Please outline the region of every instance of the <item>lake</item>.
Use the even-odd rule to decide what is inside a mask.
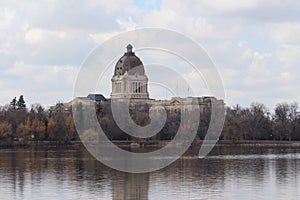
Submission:
[[[204,159],[199,159],[194,156],[185,156],[163,169],[151,173],[139,174],[122,173],[107,167],[95,160],[84,148],[74,147],[58,149],[54,148],[0,149],[0,199],[8,200],[23,199],[33,200],[54,199],[95,199],[116,200],[129,199],[154,200],[161,199],[165,200],[184,199],[282,199],[300,199],[300,148],[280,148],[229,146],[218,146]]]

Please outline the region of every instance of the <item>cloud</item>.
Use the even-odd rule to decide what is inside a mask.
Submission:
[[[0,29],[4,30],[5,29],[9,28],[12,24],[13,20],[15,16],[15,12],[11,10],[3,8],[1,9],[0,10]],[[2,34],[4,33],[0,34],[0,37]]]
[[[49,105],[54,104],[58,100],[69,100],[72,92],[72,85],[79,67],[94,48],[107,39],[124,31],[144,27],[159,27],[174,30],[184,34],[203,46],[216,65],[222,77],[226,89],[227,103],[232,104],[240,103],[246,105],[253,100],[259,100],[271,106],[280,99],[287,101],[298,99],[296,91],[300,90],[298,82],[300,46],[300,2],[288,0],[284,3],[280,0],[268,1],[247,0],[241,1],[236,0],[222,1],[167,0],[154,3],[143,3],[129,0],[112,2],[93,0],[80,0],[75,2],[51,0],[42,2],[34,0],[22,1],[12,0],[1,2],[0,15],[0,58],[1,64],[0,85],[2,93],[0,103],[7,103],[7,96],[17,96],[25,91],[28,96],[28,101],[37,100]],[[141,58],[146,64],[155,59],[162,64],[183,66],[173,58],[163,55],[151,58],[151,54],[141,54]],[[198,81],[197,77],[183,68],[180,73],[195,85]],[[103,90],[109,95],[110,81]],[[107,71],[108,82],[112,71]],[[157,74],[158,78],[163,78],[163,74]],[[198,91],[197,96],[201,96],[202,91]]]
[[[193,16],[189,11],[183,14],[175,9],[171,9],[168,7],[166,8],[164,7],[160,10],[153,10],[146,14],[135,22],[144,27],[161,27],[166,28],[180,32],[188,35],[188,36],[198,40],[215,39],[227,39],[231,37],[235,34],[235,29],[220,29],[211,22],[207,20],[207,18],[202,16],[197,13],[193,13]]]
[[[280,45],[276,52],[276,56],[278,57],[278,60],[282,66],[283,67],[286,69],[293,68],[298,68],[300,64],[299,58],[300,52],[300,45]]]
[[[52,104],[60,100],[67,100],[71,99],[74,84],[78,71],[78,67],[76,66],[63,65],[61,66],[43,65],[45,66],[37,65],[33,65],[27,64],[22,61],[16,61],[12,68],[7,69],[4,73],[5,77],[2,81],[1,88],[8,93],[14,93],[17,95],[24,94],[25,98],[32,94],[29,98],[34,100],[34,96],[40,99],[40,95],[45,97],[49,93],[53,94],[52,96],[48,96],[47,99],[42,99]],[[36,102],[32,101],[30,104]],[[58,96],[62,94],[62,96]]]
[[[67,38],[67,33],[63,31],[53,31],[41,29],[30,29],[25,32],[25,42],[31,45],[37,45],[44,42],[51,41],[54,39],[56,39],[63,40]]]
[[[112,37],[116,36],[121,33],[123,32],[121,31],[113,31],[115,32],[111,32],[97,33],[91,34],[89,35],[90,37],[95,43],[100,44]]]
[[[60,87],[69,86],[73,86],[74,82],[76,76],[78,71],[78,67],[66,65],[60,66],[54,65],[48,65],[44,66],[38,65],[34,65],[26,64],[22,61],[17,61],[12,68],[7,69],[4,73],[5,75],[10,76],[18,77],[19,81],[21,79],[30,81],[30,84],[47,85],[49,85],[55,83],[61,83]]]
[[[298,23],[275,23],[277,24],[272,24],[269,29],[271,38],[275,43],[280,44],[300,44],[300,24]]]

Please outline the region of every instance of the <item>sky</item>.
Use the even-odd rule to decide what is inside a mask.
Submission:
[[[27,105],[39,103],[46,107],[53,105],[58,102],[67,102],[73,98],[73,90],[77,75],[83,62],[96,47],[106,40],[122,32],[147,27],[152,27],[168,29],[181,33],[192,39],[204,48],[215,64],[222,79],[225,91],[225,101],[227,105],[232,106],[238,104],[247,107],[253,102],[260,102],[265,104],[269,109],[273,109],[278,102],[300,102],[299,66],[300,46],[300,2],[296,1],[266,0],[203,0],[199,1],[193,0],[157,0],[142,1],[134,0],[112,1],[92,0],[79,0],[75,1],[61,0],[35,0],[19,1],[15,0],[7,1],[0,0],[0,87],[1,91],[0,100],[0,105],[8,104],[15,96],[24,95]],[[98,87],[99,92],[109,98],[110,92],[110,87]],[[113,65],[107,79],[113,74]],[[164,98],[158,95],[154,98]],[[195,95],[202,96],[201,92]],[[143,60],[142,55],[138,56]]]

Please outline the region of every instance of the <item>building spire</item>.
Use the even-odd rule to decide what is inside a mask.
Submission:
[[[127,48],[127,53],[131,53],[133,48],[134,47],[130,44],[128,44],[126,48]]]

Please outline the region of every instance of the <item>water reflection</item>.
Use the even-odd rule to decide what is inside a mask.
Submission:
[[[115,200],[132,199],[147,200],[148,198],[149,178],[149,174],[137,174],[121,173],[117,173],[112,179],[112,189],[113,199]]]
[[[0,150],[0,189],[1,199],[110,199],[118,200],[127,199],[139,199],[143,200],[152,199],[296,199],[300,198],[300,153],[300,149],[294,149],[223,147],[216,147],[209,157],[202,160],[189,156],[182,158],[166,168],[152,173],[142,174],[132,174],[119,172],[109,168],[94,160],[84,148],[44,149],[28,149]]]

